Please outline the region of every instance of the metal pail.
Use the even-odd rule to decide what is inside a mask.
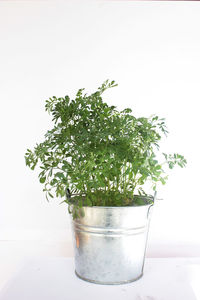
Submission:
[[[143,275],[143,269],[150,217],[153,204],[147,204],[140,206],[112,207],[102,207],[98,206],[88,207],[83,207],[84,212],[84,216],[74,220],[72,218],[73,237],[75,256],[75,272],[77,276],[84,280],[101,284],[119,284],[126,283],[137,280]]]

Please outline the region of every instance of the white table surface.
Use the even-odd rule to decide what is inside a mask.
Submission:
[[[144,300],[200,300],[200,258],[147,258],[145,264],[144,275],[140,280],[127,284],[119,285],[115,286],[101,285],[86,282],[76,277],[74,270],[74,262],[73,258],[38,258],[27,260],[20,266],[15,274],[6,284],[0,292],[0,300],[76,300],[83,299],[92,300],[109,299]]]

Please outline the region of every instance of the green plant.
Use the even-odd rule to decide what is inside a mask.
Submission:
[[[143,117],[137,118],[132,115],[132,110],[128,108],[118,112],[115,106],[110,106],[102,100],[102,92],[117,85],[114,81],[110,82],[106,80],[96,92],[90,95],[84,94],[84,89],[78,90],[75,100],[70,100],[69,95],[62,98],[53,97],[46,101],[45,109],[53,116],[54,127],[46,133],[44,142],[36,145],[33,151],[28,149],[25,155],[26,163],[33,171],[39,162],[41,170],[38,177],[43,186],[47,198],[56,196],[64,197],[64,203],[73,204],[73,215],[77,216],[77,208],[84,205],[93,206],[119,206],[137,204],[141,204],[141,199],[133,196],[137,193],[147,195],[143,189],[144,184],[150,181],[154,191],[158,182],[165,184],[167,176],[162,166],[167,165],[172,169],[177,163],[181,168],[185,166],[186,162],[185,158],[179,154],[168,155],[163,153],[164,160],[161,164],[157,159],[156,155],[162,135],[167,135],[165,120],[155,116],[148,118]],[[78,194],[72,198],[72,194]]]

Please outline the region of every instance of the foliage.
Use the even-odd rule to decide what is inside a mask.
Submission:
[[[132,110],[127,108],[119,112],[115,106],[110,106],[102,100],[102,92],[117,85],[114,81],[110,82],[106,80],[96,92],[90,95],[84,94],[84,89],[79,89],[74,100],[70,100],[69,95],[62,98],[53,97],[46,101],[45,110],[53,116],[54,127],[46,133],[44,142],[37,144],[33,151],[28,149],[25,155],[26,163],[33,171],[38,163],[41,169],[39,180],[43,184],[47,199],[56,196],[64,197],[64,202],[69,204],[74,203],[74,212],[76,216],[76,208],[83,205],[94,206],[117,206],[130,205],[133,201],[135,193],[146,195],[142,188],[146,182],[151,181],[154,191],[158,182],[165,184],[167,176],[163,168],[166,164],[172,169],[176,164],[183,168],[186,164],[185,158],[179,154],[163,154],[164,161],[161,163],[157,160],[156,155],[162,135],[167,135],[165,120],[155,116],[148,118],[143,117],[137,118],[132,115]],[[77,193],[75,197],[70,196]]]

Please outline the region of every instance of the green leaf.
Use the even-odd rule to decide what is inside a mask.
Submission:
[[[40,183],[44,183],[46,181],[46,177],[42,177],[38,180],[40,180]]]
[[[55,177],[57,177],[61,179],[65,178],[64,177],[64,174],[60,172],[57,172],[55,175]]]

